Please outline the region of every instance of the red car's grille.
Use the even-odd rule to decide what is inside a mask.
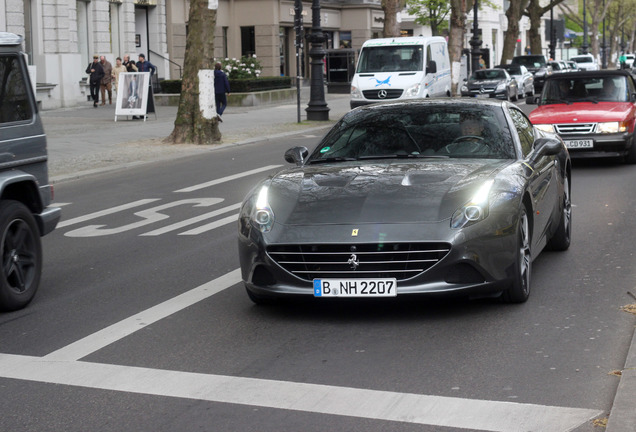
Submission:
[[[328,244],[276,245],[268,246],[267,253],[272,259],[287,271],[302,279],[310,281],[316,278],[395,278],[399,280],[409,279],[427,270],[443,258],[450,251],[450,245],[446,243],[382,243],[378,244]]]
[[[566,135],[569,134],[587,134],[594,133],[596,127],[596,123],[576,123],[572,124],[554,124],[557,133]]]

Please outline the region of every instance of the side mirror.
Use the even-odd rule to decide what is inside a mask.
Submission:
[[[285,152],[284,157],[286,162],[290,163],[294,163],[299,166],[303,165],[305,160],[308,155],[308,149],[303,146],[299,146],[290,149]]]
[[[636,93],[631,93],[630,97],[630,101],[633,103],[636,103]]]
[[[525,101],[527,105],[537,105],[539,104],[540,96],[539,96],[533,95],[535,96],[530,96],[526,98],[526,101]]]
[[[554,138],[550,138],[542,137],[534,141],[533,147],[533,151],[530,156],[530,162],[533,163],[543,156],[549,156],[558,154],[562,150],[563,146],[560,140]]]
[[[427,62],[426,70],[426,74],[432,73],[436,73],[437,72],[437,68],[436,63],[434,60],[431,60]]]

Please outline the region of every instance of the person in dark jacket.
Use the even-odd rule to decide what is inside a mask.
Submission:
[[[215,63],[214,77],[215,97],[217,117],[220,122],[222,122],[221,116],[227,106],[227,97],[230,93],[230,88],[229,81],[225,73],[223,72],[221,63]]]
[[[91,75],[89,77],[90,93],[94,103],[93,106],[97,108],[99,100],[99,92],[101,84],[102,79],[104,76],[104,71],[102,66],[99,62],[99,58],[96,54],[93,57],[93,62],[89,64],[86,70],[86,73]]]

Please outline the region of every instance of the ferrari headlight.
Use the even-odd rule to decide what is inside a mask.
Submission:
[[[360,90],[355,86],[352,85],[351,88],[350,95],[352,99],[360,99],[362,98],[362,94]]]
[[[598,123],[598,129],[597,129],[599,133],[613,133],[626,132],[628,129],[628,122],[605,122],[603,123]]]
[[[405,93],[406,97],[417,97],[420,93],[421,85],[422,84],[418,83],[406,89]]]
[[[268,203],[268,186],[265,185],[260,188],[251,216],[251,220],[253,225],[262,232],[267,232],[271,230],[274,222],[274,214]]]
[[[454,213],[451,219],[451,228],[463,228],[471,225],[485,219],[489,213],[489,196],[491,188],[494,182],[493,180],[488,180],[480,187],[472,198]]]
[[[551,124],[535,124],[534,126],[538,129],[545,132],[551,133],[555,133],[555,129],[553,125]]]

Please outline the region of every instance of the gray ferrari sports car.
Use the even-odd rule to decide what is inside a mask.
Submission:
[[[427,100],[368,106],[350,111],[332,128],[311,153],[304,147],[288,149],[284,158],[297,166],[280,171],[259,183],[245,198],[239,216],[239,250],[242,275],[249,297],[258,304],[280,297],[387,297],[420,294],[456,293],[471,297],[499,296],[506,302],[525,302],[529,296],[532,262],[545,246],[564,251],[570,246],[572,211],[570,197],[571,160],[561,138],[534,128],[523,112],[508,102],[451,99]]]

